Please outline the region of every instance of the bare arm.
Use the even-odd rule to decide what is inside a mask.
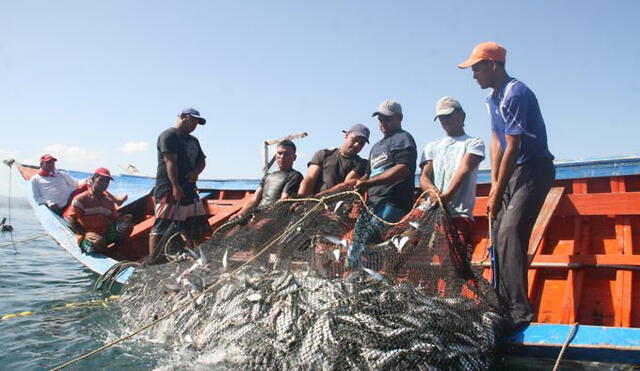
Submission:
[[[431,179],[433,175],[433,162],[430,160],[424,162],[419,180],[420,187],[422,191],[433,190],[440,192],[437,188],[433,183]]]
[[[463,184],[464,180],[468,177],[470,173],[478,167],[480,162],[482,161],[483,157],[474,154],[466,153],[452,178],[448,189],[444,191],[441,197],[444,201],[448,200],[459,188]]]
[[[493,194],[489,196],[487,208],[492,218],[495,218],[500,210],[502,201],[502,196],[511,177],[516,166],[520,143],[520,135],[506,135],[506,147],[499,165],[499,172],[495,187],[493,187]]]
[[[316,194],[316,196],[320,197],[333,192],[341,188],[346,187],[353,187],[357,182],[360,179],[356,171],[352,170],[346,176],[344,181],[335,185],[332,187]],[[363,176],[362,179],[366,179],[366,176]]]
[[[249,202],[246,203],[238,213],[231,218],[231,220],[240,218],[244,216],[256,207],[259,203],[262,198],[263,188],[259,187],[255,192]]]
[[[84,229],[82,227],[74,216],[68,216],[70,217],[66,217],[66,220],[70,229],[75,233],[79,235],[84,235],[85,233]]]
[[[185,176],[188,181],[192,183],[196,183],[198,179],[199,175],[204,169],[206,165],[206,162],[204,157],[200,157],[197,161],[195,167],[196,168],[185,175],[187,176]]]
[[[314,186],[321,175],[321,170],[320,166],[314,164],[310,164],[306,175],[301,183],[300,188],[298,193],[301,195],[312,195]]]
[[[364,180],[358,180],[355,185],[356,189],[361,190],[374,186],[393,183],[402,180],[402,179],[411,175],[411,172],[408,166],[403,164],[397,164],[383,172],[382,174],[373,178],[368,179]]]
[[[433,173],[433,164],[432,159],[424,162],[421,174],[419,178],[420,188],[424,191],[429,191],[428,196],[432,204],[435,204],[437,201],[436,194],[440,194],[440,190],[434,185],[432,181]]]
[[[490,143],[491,165],[491,183],[492,193],[497,184],[499,172],[500,172],[500,165],[503,154],[500,141],[496,132],[492,132],[492,135]]]
[[[172,187],[173,196],[175,201],[177,201],[184,197],[183,191],[178,179],[177,153],[163,153],[163,158],[165,162],[167,170],[168,177]]]

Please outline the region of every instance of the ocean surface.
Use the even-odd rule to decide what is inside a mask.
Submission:
[[[128,333],[131,329],[124,328],[120,320],[121,309],[113,301],[102,305],[102,300],[116,293],[99,293],[94,291],[93,284],[97,276],[84,268],[72,258],[48,236],[26,242],[19,242],[45,233],[31,209],[12,209],[11,223],[14,227],[14,233],[0,233],[0,317],[28,311],[33,313],[0,320],[0,370],[33,370],[53,368],[93,350]],[[80,370],[112,369],[129,370],[147,369],[168,370],[194,369],[199,370],[215,368],[219,354],[199,354],[189,350],[170,350],[146,337],[144,333],[72,365],[67,369]],[[500,356],[493,368],[500,370],[550,370],[555,360],[537,360]],[[565,362],[560,370],[627,370],[632,368],[628,365]],[[6,208],[1,208],[0,219],[6,215]],[[18,244],[6,246],[13,241]]]

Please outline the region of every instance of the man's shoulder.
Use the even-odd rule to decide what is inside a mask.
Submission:
[[[403,149],[407,147],[411,147],[416,148],[416,144],[414,139],[412,135],[408,132],[402,129],[388,137],[382,139],[373,145],[372,149],[379,147],[388,147],[392,150],[397,149]]]
[[[509,81],[506,86],[504,92],[504,99],[506,100],[510,99],[514,97],[519,97],[532,95],[533,93],[529,87],[524,83],[514,78]]]
[[[286,173],[293,178],[303,178],[303,174],[298,171],[294,169],[292,169]]]

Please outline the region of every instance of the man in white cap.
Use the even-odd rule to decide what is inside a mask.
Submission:
[[[429,200],[421,207],[425,208],[436,202],[436,193],[446,207],[451,217],[458,236],[463,244],[468,247],[472,242],[470,238],[473,218],[473,208],[475,203],[477,172],[479,164],[484,158],[485,146],[481,139],[472,137],[466,134],[464,130],[464,123],[466,115],[460,104],[456,99],[447,96],[440,99],[436,104],[436,115],[434,120],[439,120],[446,134],[444,138],[427,144],[424,148],[420,162],[420,166],[422,170],[420,177],[420,186],[423,191],[430,191]]]
[[[360,191],[368,190],[368,204],[377,216],[389,222],[395,222],[401,219],[412,207],[414,200],[414,194],[417,151],[415,141],[411,134],[402,129],[403,114],[401,104],[392,100],[385,100],[371,116],[378,117],[379,127],[384,137],[372,147],[369,158],[369,179],[361,179],[356,182],[355,188]],[[361,216],[356,225],[356,233],[349,252],[350,266],[355,267],[361,266],[361,255],[366,244],[375,237],[378,222],[372,219],[364,221]]]
[[[208,216],[196,190],[196,182],[199,175],[205,168],[205,156],[197,138],[191,134],[198,125],[205,125],[206,121],[195,108],[186,108],[180,113],[174,126],[161,133],[157,141],[158,163],[156,182],[153,193],[155,201],[155,221],[150,234],[149,243],[149,257],[154,258],[153,254],[160,237],[164,235],[172,224],[178,222],[181,234],[194,244],[201,242],[211,230],[207,222]]]
[[[348,130],[343,130],[344,135],[344,139],[340,148],[323,149],[316,152],[308,164],[308,170],[300,186],[299,195],[309,195],[313,194],[320,195],[326,194],[345,186],[349,185],[353,186],[357,180],[366,174],[368,164],[367,160],[361,158],[358,154],[369,141],[370,130],[364,125],[360,124],[355,124]]]

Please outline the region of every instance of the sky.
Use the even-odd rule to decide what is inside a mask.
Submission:
[[[315,150],[341,145],[344,130],[357,122],[370,126],[372,144],[383,137],[372,114],[384,99],[394,99],[402,104],[404,115],[403,128],[412,134],[420,147],[445,135],[438,123],[433,121],[435,101],[446,94],[458,98],[467,113],[465,131],[488,142],[491,130],[483,98],[491,91],[478,88],[469,71],[456,68],[478,42],[497,41],[507,49],[507,71],[535,91],[547,126],[550,149],[557,159],[568,160],[639,153],[637,146],[640,130],[635,110],[640,104],[640,80],[637,69],[640,52],[638,17],[640,1],[503,1],[481,2],[389,1],[118,1],[5,1],[0,3],[0,160],[9,157],[34,165],[41,154],[50,153],[57,157],[59,168],[89,171],[105,166],[118,174],[126,164],[134,164],[143,174],[155,176],[157,135],[174,124],[178,113],[185,107],[196,107],[208,123],[195,130],[208,160],[202,178],[260,178],[263,141],[305,131],[310,135],[297,141],[299,155],[294,167],[302,173]],[[0,168],[0,194],[8,194],[8,169]],[[367,157],[371,144],[360,153]]]

